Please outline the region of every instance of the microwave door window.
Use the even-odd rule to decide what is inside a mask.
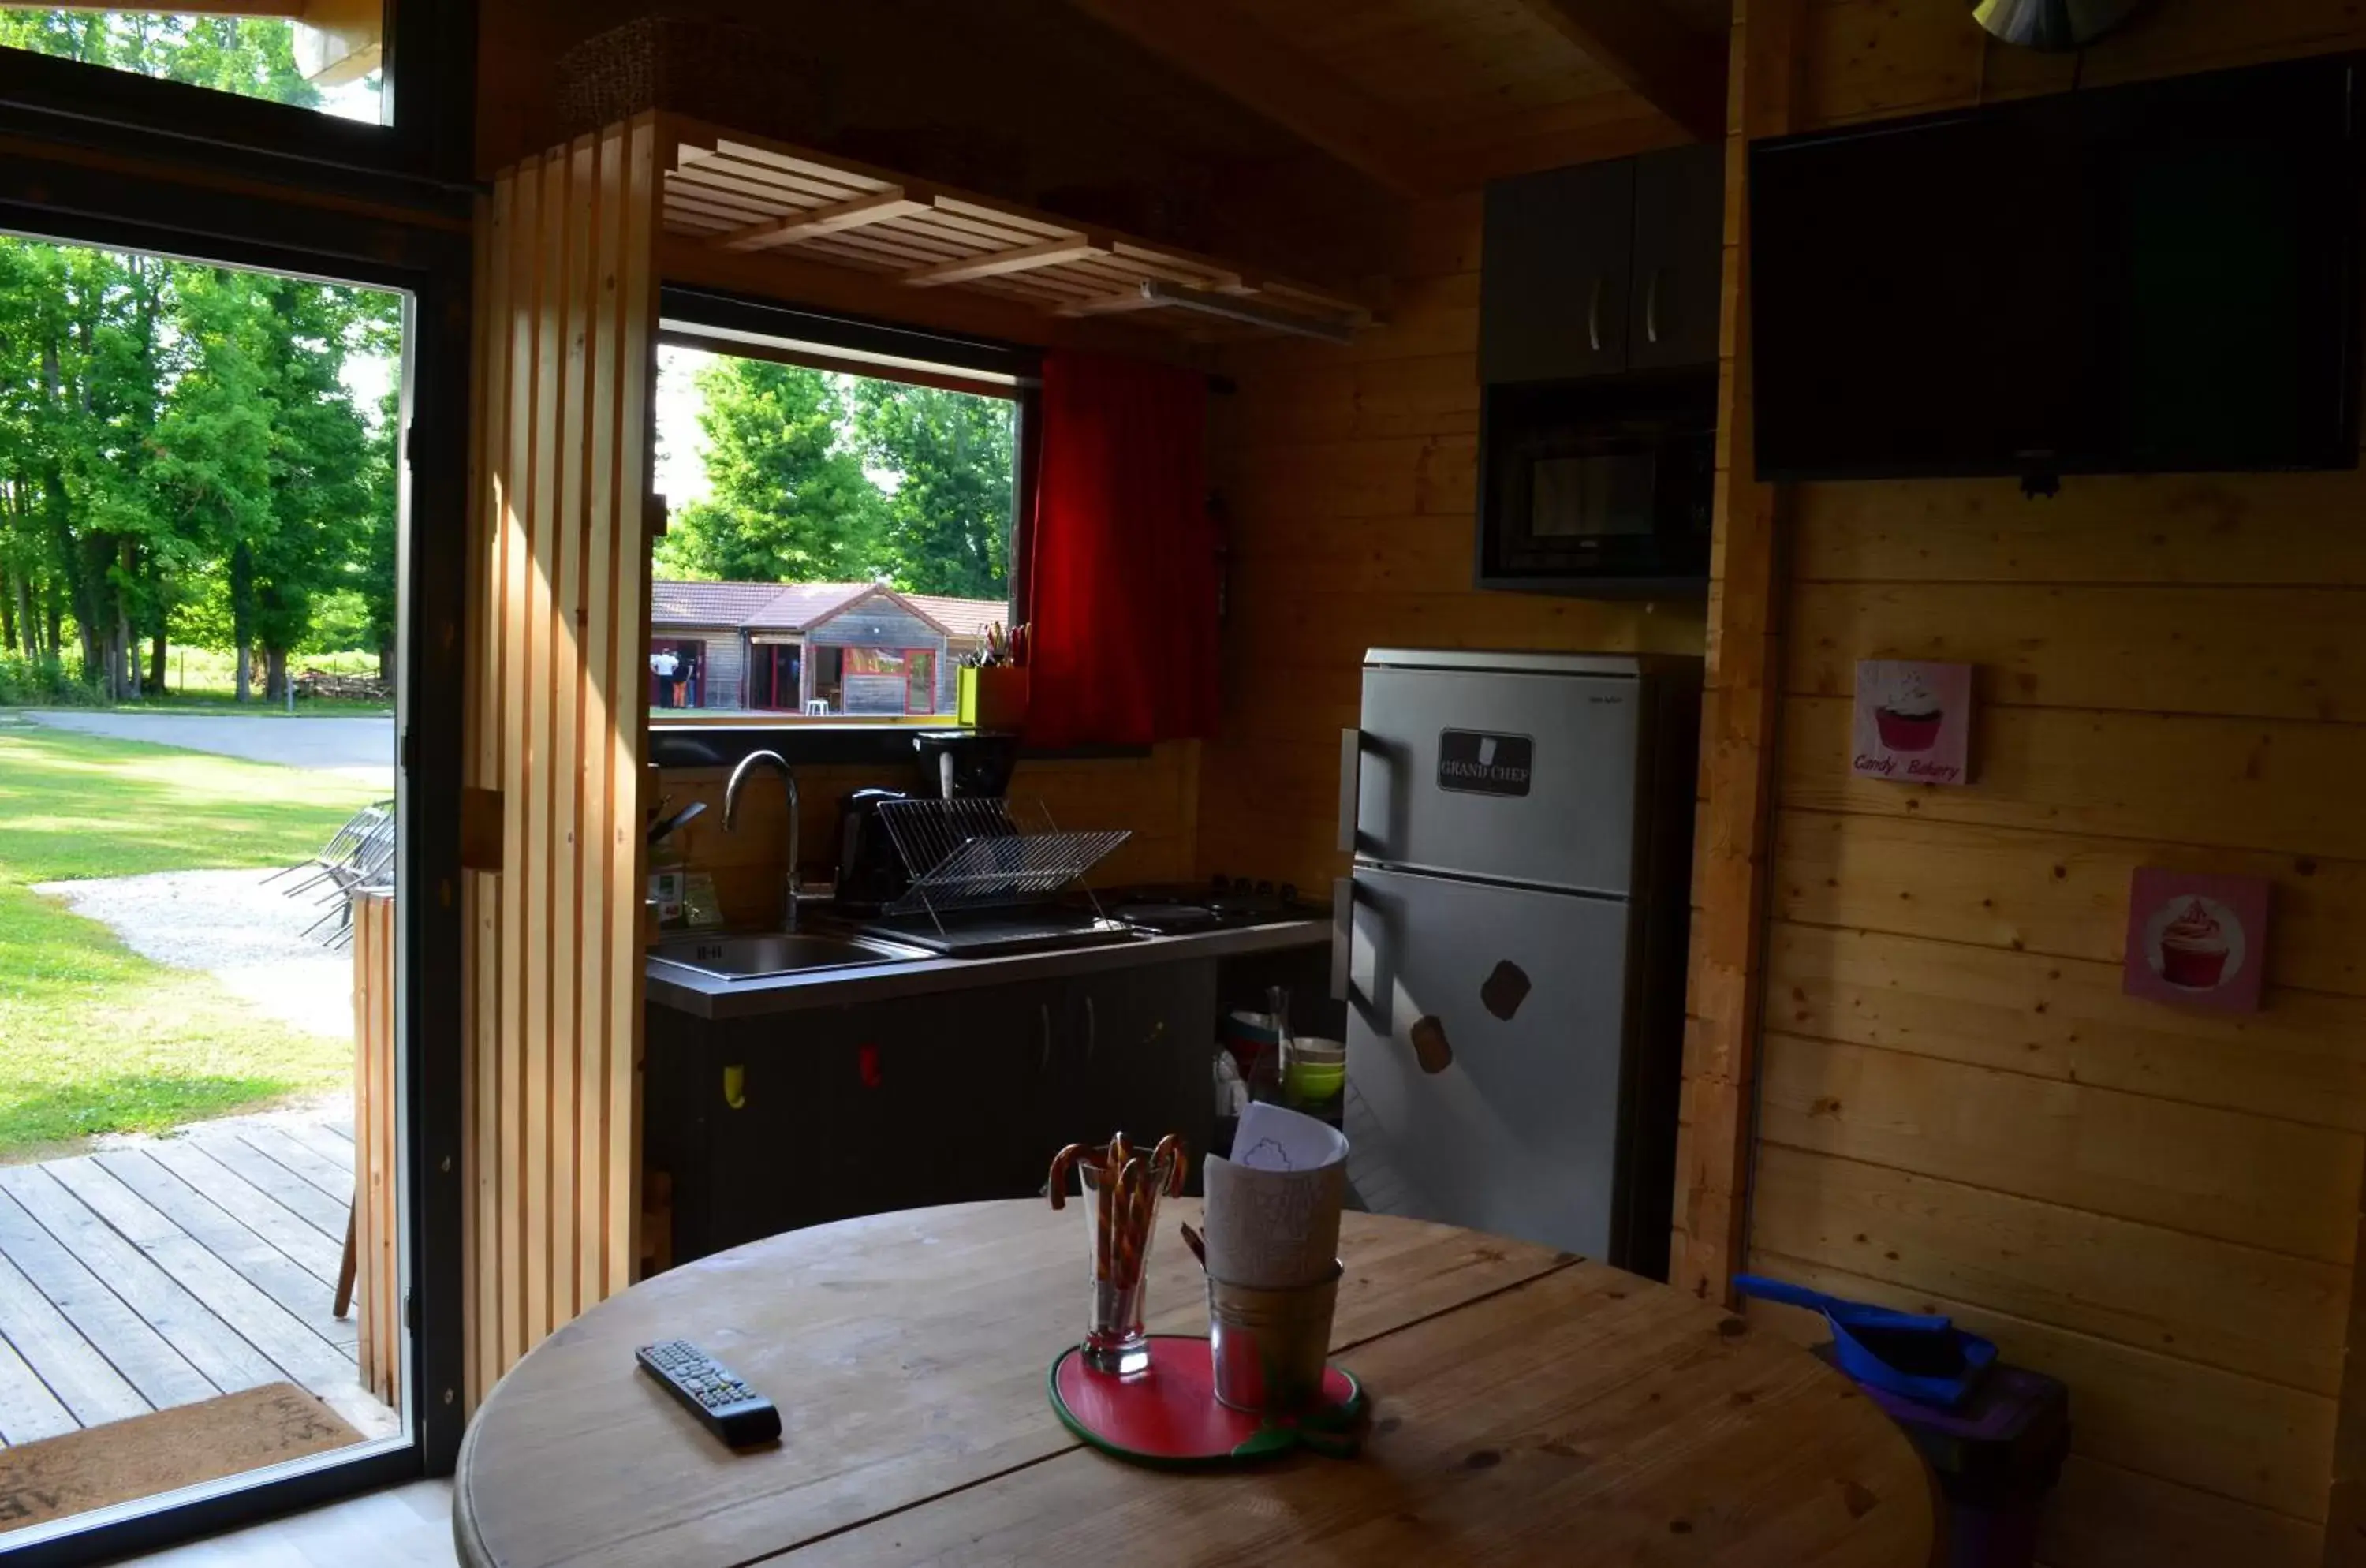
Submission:
[[[1529,534],[1539,542],[1610,536],[1651,536],[1654,531],[1655,464],[1651,455],[1629,453],[1544,457],[1534,462]]]

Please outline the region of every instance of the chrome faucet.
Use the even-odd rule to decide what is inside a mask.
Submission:
[[[782,928],[784,932],[796,933],[799,926],[800,807],[799,788],[794,770],[776,751],[763,750],[751,752],[736,766],[726,787],[723,826],[726,832],[736,831],[740,792],[749,773],[760,764],[767,764],[780,773],[786,784],[786,883]]]

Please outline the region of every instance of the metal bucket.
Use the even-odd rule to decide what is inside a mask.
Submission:
[[[1313,1284],[1285,1289],[1261,1289],[1232,1284],[1211,1277],[1208,1281],[1214,1396],[1225,1406],[1246,1413],[1295,1412],[1314,1403],[1322,1388],[1342,1265],[1335,1261],[1326,1278]]]

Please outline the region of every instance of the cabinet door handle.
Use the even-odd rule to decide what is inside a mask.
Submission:
[[[1645,321],[1647,341],[1655,344],[1660,342],[1659,310],[1662,280],[1665,267],[1654,267],[1650,274],[1647,288]]]
[[[1053,1050],[1053,1032],[1049,1004],[1045,1002],[1039,1005],[1041,1024],[1042,1043],[1041,1071],[1048,1072]]]
[[[1597,274],[1593,279],[1588,310],[1588,336],[1591,352],[1598,354],[1603,351],[1602,326],[1601,318],[1605,289],[1605,278]]]
[[[1094,998],[1088,994],[1085,999],[1086,1015],[1087,1027],[1087,1061],[1093,1060],[1097,1054],[1097,1011]]]

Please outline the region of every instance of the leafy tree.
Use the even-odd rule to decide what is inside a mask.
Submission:
[[[294,24],[283,18],[232,17],[140,12],[92,12],[11,9],[0,12],[0,45],[299,107],[318,107],[321,95],[298,70],[294,53]]]
[[[863,581],[889,566],[886,502],[843,433],[848,411],[833,378],[811,368],[727,356],[699,369],[694,382],[704,400],[698,421],[706,439],[705,467],[713,493],[678,512],[657,552],[661,570],[690,578],[783,581]]]
[[[395,492],[392,411],[366,421],[344,380],[349,355],[395,350],[400,330],[392,297],[188,264],[0,238],[0,649],[47,665],[63,654],[70,631],[84,680],[120,697],[163,681],[169,633],[242,650],[240,694],[259,655],[266,695],[284,692],[289,654],[320,644],[317,607],[332,594],[363,604],[368,630],[346,634],[382,647],[392,631]]]
[[[887,503],[886,568],[896,586],[908,591],[976,599],[1001,599],[1008,595],[1015,419],[1013,404],[999,400],[903,383],[864,378],[854,382],[851,413],[854,429],[872,468],[895,474],[898,479]]]

